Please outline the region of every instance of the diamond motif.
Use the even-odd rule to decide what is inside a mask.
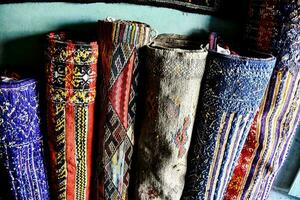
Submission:
[[[186,152],[186,150],[185,145],[187,141],[187,129],[189,128],[191,121],[189,116],[184,118],[184,123],[182,128],[177,134],[175,138],[175,141],[176,145],[178,148],[179,149],[178,156],[180,159]]]
[[[83,77],[84,82],[85,81],[89,80],[89,75],[87,74],[86,73]]]
[[[128,108],[130,93],[132,78],[132,74],[133,66],[134,56],[131,56],[131,57],[116,81],[109,92],[109,98],[114,109],[119,117],[121,122],[125,128],[126,130],[128,127]]]

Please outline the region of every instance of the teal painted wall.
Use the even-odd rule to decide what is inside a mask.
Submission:
[[[173,9],[137,5],[120,3],[116,4],[97,3],[89,4],[59,3],[23,3],[21,4],[6,4],[0,5],[0,66],[10,66],[21,65],[32,66],[41,65],[42,50],[41,39],[44,34],[50,31],[56,30],[67,27],[78,26],[86,24],[90,26],[99,19],[104,19],[109,16],[118,19],[134,20],[148,23],[150,25],[160,33],[174,33],[186,35],[196,35],[204,32],[213,31],[219,32],[226,38],[235,38],[239,34],[240,28],[239,23],[233,20],[223,19],[211,16],[184,12]]]

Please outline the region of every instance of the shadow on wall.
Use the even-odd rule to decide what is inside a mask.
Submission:
[[[204,30],[193,29],[188,36],[192,41],[200,41],[205,46],[208,41],[209,32],[208,32]]]
[[[1,69],[3,69],[11,71],[18,72],[23,75],[35,76],[39,76],[42,68],[41,66],[43,57],[42,46],[42,35],[34,35],[30,36],[16,39],[6,42],[3,46],[2,59],[2,65],[3,65]]]
[[[44,61],[45,57],[44,52],[46,41],[46,37],[44,36],[48,33],[42,34],[29,36],[15,39],[4,43],[2,52],[1,69],[5,69],[19,73],[24,76],[34,77],[40,80],[44,80]],[[77,37],[79,36],[84,39],[89,37],[93,37],[93,39],[96,39],[96,23],[83,23],[85,24],[67,25],[61,27],[55,31],[62,30],[67,32],[71,31],[75,32]]]
[[[209,31],[218,33],[222,40],[229,46],[231,50],[237,51],[246,49],[243,44],[243,40],[248,14],[248,1],[230,0],[221,0],[221,7],[219,15],[215,17],[212,17],[209,21],[208,27]],[[234,19],[234,21],[227,21],[226,15],[230,19]],[[238,28],[233,28],[235,26]]]
[[[22,77],[27,77],[34,78],[39,81],[39,89],[40,99],[41,103],[40,103],[42,119],[46,119],[44,116],[46,112],[46,105],[45,101],[43,97],[46,97],[45,64],[45,56],[44,52],[46,47],[46,33],[42,34],[29,36],[15,39],[7,42],[3,45],[2,58],[2,65],[0,69],[4,71],[14,72],[18,74]],[[92,38],[92,40],[96,40],[96,23],[83,23],[85,24],[66,25],[58,29],[52,31],[59,31],[74,32],[75,38],[79,37],[83,40]]]

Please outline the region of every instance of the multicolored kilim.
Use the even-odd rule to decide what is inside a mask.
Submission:
[[[28,200],[26,199],[39,200],[50,200],[48,182],[44,160],[43,134],[41,132],[38,105],[37,82],[32,79],[15,80],[11,78],[1,77],[0,88],[0,160],[4,162],[5,168],[4,174],[7,175],[9,182],[3,183],[4,180],[1,177],[1,184],[9,184],[12,193],[13,199]]]
[[[99,101],[101,108],[99,119],[100,120],[98,129],[99,142],[98,157],[97,168],[98,166],[96,181],[96,195],[95,199],[99,200],[102,199],[128,199],[129,173],[134,141],[134,121],[136,106],[136,98],[138,75],[137,65],[138,65],[137,49],[150,41],[150,27],[143,23],[124,21],[98,21],[99,38],[98,42],[101,62],[100,64],[101,76],[101,83],[99,92],[100,96]]]
[[[258,27],[264,27],[273,24],[278,29],[278,33],[274,33],[275,28],[262,32],[258,35],[247,31],[247,38],[251,38],[252,43],[261,45],[256,45],[256,49],[271,51],[277,56],[277,63],[263,101],[253,123],[247,139],[235,168],[225,196],[225,200],[238,199],[267,199],[275,178],[285,159],[295,132],[299,120],[300,104],[300,48],[300,3],[296,0],[291,1],[285,0],[270,1],[266,0],[262,1],[252,0],[251,9],[256,5],[258,16],[250,15],[249,27],[254,30]],[[262,38],[268,38],[269,42],[262,43]],[[268,13],[270,9],[277,9],[273,12]],[[270,18],[265,18],[267,12]]]
[[[98,56],[98,46],[96,42],[86,43],[80,42],[76,42],[67,39],[67,35],[63,33],[50,33],[48,36],[48,47],[46,53],[48,58],[47,69],[48,118],[48,126],[52,176],[52,182],[54,194],[54,199],[64,200],[65,199],[71,200],[72,199],[80,200],[89,199],[90,194],[92,147],[94,124],[94,103],[96,91],[97,62]]]
[[[195,124],[193,136],[189,153],[188,166],[185,186],[182,199],[197,199],[202,200],[213,199],[218,200],[222,198],[228,183],[237,158],[247,136],[252,121],[262,99],[275,64],[275,58],[267,54],[254,53],[246,54],[251,57],[246,57],[234,55],[226,55],[213,51],[209,51],[204,75],[201,88],[201,94]]]
[[[199,44],[179,35],[169,35],[160,35],[154,40],[152,44],[147,46],[146,50],[147,62],[145,66],[145,77],[143,77],[145,95],[143,109],[143,116],[141,120],[141,128],[139,132],[137,173],[136,191],[137,199],[166,199],[179,200],[183,190],[186,171],[187,154],[190,144],[202,77],[204,71],[207,51],[201,48]]]

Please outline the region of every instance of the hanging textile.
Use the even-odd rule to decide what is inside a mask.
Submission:
[[[157,37],[152,44],[147,46],[146,50],[146,64],[144,67],[146,71],[143,77],[145,94],[143,109],[143,115],[139,132],[137,173],[136,194],[138,199],[166,199],[179,200],[181,196],[184,185],[184,180],[186,172],[187,154],[189,148],[198,100],[201,81],[205,66],[207,51],[201,48],[199,44],[179,35],[166,35],[168,34]]]
[[[50,151],[51,176],[54,195],[54,199],[64,200],[65,199],[89,199],[90,192],[92,148],[94,120],[94,103],[96,91],[97,62],[98,56],[98,47],[96,42],[87,43],[71,41],[68,37],[66,33],[51,33],[47,35],[48,43],[48,47],[46,51],[47,57],[47,78],[48,116],[49,145]]]
[[[136,98],[138,78],[138,48],[147,44],[150,40],[150,36],[151,30],[149,26],[143,23],[126,21],[107,21],[98,21],[99,40],[98,38],[100,57],[101,82],[99,88],[100,99],[99,97],[100,110],[98,135],[99,139],[97,170],[95,199],[128,199],[129,176],[134,140],[134,127],[136,104]]]
[[[192,141],[189,153],[187,176],[186,177],[186,183],[183,194],[183,199],[222,199],[224,193],[230,178],[230,174],[234,166],[236,158],[239,153],[248,133],[252,121],[261,101],[271,75],[275,62],[275,58],[270,55],[254,52],[243,53],[240,55],[247,55],[247,57],[235,55],[227,55],[219,53],[215,51],[209,51],[206,66],[205,72],[202,83],[201,92]]]
[[[267,199],[273,183],[287,155],[290,146],[299,120],[300,98],[300,13],[300,6],[299,1],[287,1],[283,0],[270,1],[266,0],[262,1],[253,0],[249,10],[255,10],[257,15],[249,15],[250,17],[247,29],[255,30],[262,29],[266,26],[273,26],[267,31],[254,31],[246,33],[246,38],[254,44],[263,44],[250,47],[260,50],[272,51],[277,57],[277,63],[263,101],[257,113],[238,161],[227,189],[225,197],[226,200],[237,199],[255,199],[259,200]],[[263,43],[262,40],[269,40]]]
[[[0,86],[0,160],[3,162],[5,171],[0,174],[5,174],[9,181],[3,184],[8,184],[11,190],[5,193],[12,193],[13,199],[28,200],[26,199],[40,200],[49,200],[49,193],[48,182],[44,160],[43,135],[40,128],[40,124],[37,88],[37,82],[33,79],[23,79],[17,80],[7,77],[1,77]],[[5,179],[1,179],[2,184]]]

